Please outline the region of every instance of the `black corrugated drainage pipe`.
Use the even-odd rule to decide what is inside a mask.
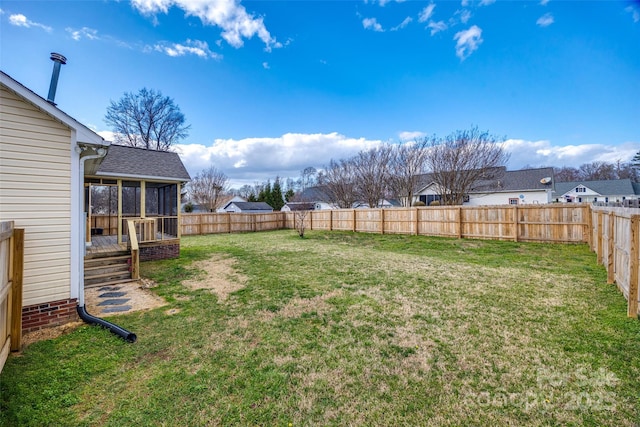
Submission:
[[[94,316],[88,313],[84,305],[77,305],[77,312],[80,318],[85,322],[89,324],[102,326],[107,329],[111,332],[119,336],[124,339],[128,342],[132,343],[136,342],[137,338],[136,334],[129,331],[119,326],[109,322],[105,320]]]

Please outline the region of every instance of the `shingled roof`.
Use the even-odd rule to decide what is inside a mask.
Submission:
[[[555,193],[558,197],[571,191],[581,185],[601,195],[625,195],[640,194],[636,191],[636,187],[630,179],[622,179],[620,180],[581,181],[576,181],[556,183],[556,189]]]
[[[546,190],[554,187],[553,172],[553,168],[549,167],[508,171],[503,167],[492,170],[493,179],[478,181],[469,192],[474,193],[497,192],[531,191],[540,190]],[[420,191],[434,182],[432,174],[424,174],[419,177],[418,184],[416,190]],[[545,178],[552,178],[549,183],[543,184],[541,180]]]
[[[119,145],[111,145],[108,150],[107,154],[96,172],[96,176],[124,177],[148,179],[155,179],[169,181],[189,181],[191,178],[177,153],[172,152],[158,151]]]

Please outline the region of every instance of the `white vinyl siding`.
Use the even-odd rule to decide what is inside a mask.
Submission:
[[[0,125],[0,220],[14,220],[16,228],[25,228],[25,253],[23,306],[70,298],[71,264],[71,129],[67,126],[16,95],[2,86],[0,92],[0,111],[2,118]]]

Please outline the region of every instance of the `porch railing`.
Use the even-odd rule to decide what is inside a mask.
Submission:
[[[138,240],[136,232],[136,222],[140,220],[130,219],[127,222],[127,228],[129,237],[128,241],[131,252],[131,278],[136,280],[140,278],[139,271],[139,249]],[[139,229],[145,229],[142,225]]]

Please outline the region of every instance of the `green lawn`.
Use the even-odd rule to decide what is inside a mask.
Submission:
[[[343,233],[308,232],[303,240],[292,230],[248,234],[184,237],[180,259],[142,264],[142,274],[160,283],[154,291],[168,300],[168,307],[110,318],[138,335],[138,343],[128,344],[101,328],[84,326],[65,336],[31,345],[19,357],[11,356],[0,377],[0,425],[138,425],[264,425],[268,426],[331,425],[580,425],[637,426],[640,419],[640,321],[626,318],[626,302],[615,286],[606,284],[606,273],[586,246],[537,244]]]

